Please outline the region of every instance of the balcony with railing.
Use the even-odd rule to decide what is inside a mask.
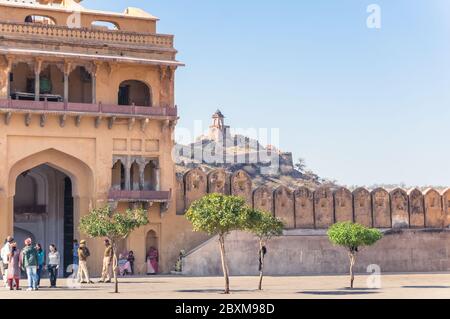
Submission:
[[[171,195],[171,191],[146,191],[124,190],[118,190],[110,189],[108,197],[109,201],[118,202],[155,202],[166,203],[170,201]]]
[[[6,99],[0,100],[0,111],[6,112],[37,113],[48,113],[65,114],[103,116],[143,117],[154,118],[170,118],[177,117],[177,107],[156,107],[129,105],[117,105],[97,103],[98,104],[61,102],[39,101],[18,100]]]
[[[0,35],[7,36],[29,38],[39,39],[43,41],[48,40],[67,42],[86,43],[118,44],[122,45],[148,47],[152,47],[169,49],[173,48],[173,35],[169,35],[152,33],[143,33],[115,30],[101,30],[85,28],[74,28],[52,25],[47,25],[24,23],[20,23],[0,22]]]

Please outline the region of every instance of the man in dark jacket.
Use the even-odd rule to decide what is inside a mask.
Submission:
[[[22,259],[21,261],[22,267],[26,272],[28,280],[28,291],[34,290],[38,290],[37,283],[37,277],[38,257],[37,252],[35,248],[32,244],[32,240],[33,239],[29,238],[25,240],[25,246],[22,251]]]

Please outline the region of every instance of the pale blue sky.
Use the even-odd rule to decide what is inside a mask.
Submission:
[[[159,32],[175,34],[179,59],[188,65],[177,72],[176,96],[181,118],[179,126],[192,128],[194,120],[209,121],[209,116],[219,107],[227,117],[228,123],[234,127],[281,128],[281,149],[292,151],[295,157],[304,157],[309,167],[322,176],[336,179],[342,184],[404,183],[411,185],[450,185],[450,0],[282,0],[278,1],[258,0],[167,0],[137,1],[84,0],[84,5],[90,8],[119,11],[128,6],[139,7],[159,17]],[[374,2],[382,8],[382,30],[368,29],[366,7]]]

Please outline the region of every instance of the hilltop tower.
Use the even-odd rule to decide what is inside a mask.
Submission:
[[[220,110],[217,110],[212,116],[212,124],[209,128],[209,131],[207,137],[210,141],[211,140],[218,142],[221,141],[225,141],[231,139],[230,130],[230,126],[226,126],[225,123],[225,117]]]

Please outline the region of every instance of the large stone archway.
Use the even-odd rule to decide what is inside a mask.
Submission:
[[[0,217],[3,223],[0,223],[0,238],[4,238],[13,233],[14,227],[14,198],[16,190],[16,182],[19,175],[42,165],[46,165],[55,169],[63,173],[69,177],[72,183],[73,209],[73,217],[74,237],[79,239],[79,232],[78,227],[80,217],[86,214],[93,206],[93,197],[95,185],[94,182],[94,176],[91,168],[85,163],[79,159],[63,152],[53,149],[48,149],[21,159],[15,162],[8,167],[7,185],[7,189],[3,190],[3,194],[4,200],[0,201]]]

